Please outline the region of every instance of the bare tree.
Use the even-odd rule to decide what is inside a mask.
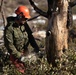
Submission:
[[[68,49],[68,29],[70,25],[69,24],[69,23],[72,19],[72,13],[69,15],[70,12],[67,11],[69,10],[74,6],[76,5],[76,1],[72,2],[68,2],[68,0],[47,0],[48,6],[48,11],[46,12],[43,11],[36,6],[32,0],[29,0],[30,3],[33,7],[36,12],[45,17],[48,19],[48,22],[46,34],[46,47],[45,51],[46,49],[47,58],[49,65],[51,62],[53,66],[54,66],[58,65],[55,63],[55,59],[57,58],[61,58],[61,56],[63,52],[63,51]],[[71,17],[71,19],[68,18]],[[69,7],[70,5],[70,9]]]

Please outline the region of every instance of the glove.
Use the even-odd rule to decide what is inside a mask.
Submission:
[[[20,59],[21,62],[25,62],[28,61],[27,55],[26,57],[24,56],[23,55]]]
[[[21,57],[20,61],[22,61],[22,63],[25,59],[24,55],[23,57]]]

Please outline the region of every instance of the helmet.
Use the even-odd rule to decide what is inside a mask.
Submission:
[[[23,16],[26,18],[30,18],[31,17],[30,14],[29,9],[25,6],[19,6],[15,11],[16,14],[18,15],[22,13],[22,17]]]

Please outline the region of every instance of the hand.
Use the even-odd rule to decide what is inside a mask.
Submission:
[[[20,61],[21,60],[23,62],[25,58],[26,57],[21,57]]]
[[[20,59],[21,62],[25,62],[28,61],[28,58],[24,56],[23,55]]]

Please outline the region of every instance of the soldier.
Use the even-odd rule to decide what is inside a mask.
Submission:
[[[20,72],[24,73],[25,69],[23,61],[24,61],[23,58],[24,60],[24,55],[27,55],[28,53],[28,48],[27,48],[30,41],[31,44],[35,49],[36,54],[38,51],[39,53],[39,49],[32,35],[31,29],[30,31],[27,23],[27,21],[30,17],[30,13],[27,7],[25,6],[19,6],[15,11],[15,13],[18,15],[14,18],[13,19],[12,21],[7,21],[8,23],[6,27],[5,26],[4,37],[4,42],[7,49],[10,54],[10,59],[12,62]],[[10,20],[9,18],[8,20]]]

